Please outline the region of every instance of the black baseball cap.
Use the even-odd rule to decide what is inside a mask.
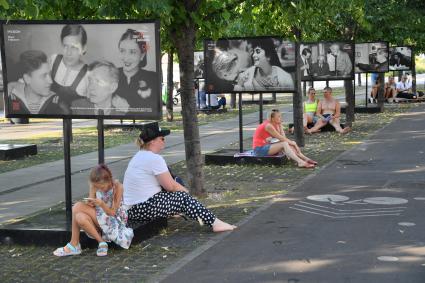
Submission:
[[[159,126],[158,122],[155,122],[145,125],[139,137],[146,143],[158,137],[162,136],[162,137],[166,136],[170,134],[170,130],[168,129],[161,129]]]

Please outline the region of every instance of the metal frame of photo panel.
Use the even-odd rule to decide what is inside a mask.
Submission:
[[[308,78],[303,78],[303,74],[300,74],[301,81],[324,81],[345,80],[353,80],[355,76],[354,71],[354,55],[355,49],[354,42],[352,41],[348,41],[342,40],[340,41],[328,41],[306,42],[300,42],[298,46],[298,53],[297,62],[298,66],[301,66],[300,62],[301,58],[301,50],[300,50],[302,45],[309,45],[326,44],[330,44],[334,43],[339,44],[347,44],[351,45],[352,49],[351,62],[352,60],[352,75],[349,77],[333,76],[325,78],[321,77],[320,78],[316,78],[312,76]],[[301,69],[297,71],[301,72]]]
[[[218,93],[216,94],[225,93],[296,93],[297,91],[296,75],[298,62],[297,61],[298,52],[297,49],[297,42],[289,40],[281,36],[254,36],[252,37],[236,37],[220,38],[216,40],[210,39],[204,39],[204,50],[205,78],[205,83],[206,91],[210,93]],[[211,79],[209,58],[208,53],[208,43],[213,42],[217,43],[218,41],[233,40],[243,40],[250,41],[248,40],[267,39],[271,39],[276,38],[287,42],[291,42],[294,46],[295,52],[294,72],[289,73],[293,79],[294,87],[293,89],[275,89],[255,90],[242,90],[218,89],[212,90],[208,89],[208,85]],[[213,74],[214,78],[217,75]]]
[[[203,59],[204,61],[204,71],[203,76],[199,76],[197,77],[194,73],[194,79],[204,79],[205,77],[205,54],[204,50],[195,50],[194,52],[194,56],[197,53],[202,53],[204,57]]]
[[[393,69],[395,70],[390,69],[391,64],[390,66],[389,64],[389,71],[411,71],[413,67],[414,54],[414,47],[411,45],[404,45],[402,46],[398,45],[396,46],[389,46],[389,50],[389,52],[392,47],[393,48],[397,48],[402,47],[409,48],[411,51],[411,59],[410,66],[407,67],[409,68],[397,69]],[[390,52],[389,53],[389,63],[391,59],[391,55]]]
[[[161,81],[161,75],[160,30],[160,24],[159,20],[33,20],[10,20],[6,21],[0,21],[1,47],[1,51],[3,72],[5,110],[5,117],[10,118],[51,118],[74,119],[105,119],[156,120],[162,120]],[[82,115],[70,114],[66,115],[52,114],[19,114],[11,112],[11,104],[8,96],[8,82],[6,60],[6,56],[4,32],[4,28],[9,25],[68,25],[66,24],[96,25],[103,24],[101,25],[128,24],[130,28],[132,24],[136,25],[145,24],[153,24],[154,32],[155,52],[155,65],[157,76],[157,84],[158,93],[151,95],[158,95],[153,105],[160,111],[149,113],[145,112],[124,114],[122,115]]]
[[[389,72],[389,66],[390,52],[389,48],[390,50],[389,42],[384,40],[380,41],[364,42],[354,42],[354,60],[353,64],[354,68],[354,72],[355,74],[362,73],[384,73]],[[382,43],[386,44],[388,52],[387,67],[388,68],[384,71],[376,71],[374,70],[357,72],[356,73],[355,60],[356,44],[371,44],[375,43]]]

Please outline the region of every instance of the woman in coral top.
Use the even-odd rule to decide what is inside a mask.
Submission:
[[[273,109],[270,113],[268,119],[257,127],[253,137],[253,144],[254,154],[257,156],[261,156],[274,155],[284,151],[287,157],[295,161],[299,167],[306,168],[314,168],[318,163],[303,155],[296,142],[290,140],[286,137],[282,127],[281,114],[278,109]]]

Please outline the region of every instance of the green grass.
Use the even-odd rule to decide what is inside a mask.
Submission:
[[[0,161],[0,173],[28,167],[44,163],[63,159],[63,140],[60,133],[54,133],[47,136],[30,138],[31,139],[7,140],[2,140],[2,143],[14,144],[31,143],[37,145],[38,153],[36,155],[14,160]],[[75,156],[90,152],[97,151],[97,130],[93,126],[88,128],[78,128],[73,130],[73,141],[71,144],[71,156]],[[105,149],[123,144],[134,142],[139,133],[138,131],[123,131],[115,129],[105,131]]]
[[[1,143],[6,144],[36,144],[38,151],[37,155],[12,160],[0,161],[0,173],[11,171],[36,165],[63,159],[63,144],[62,133],[59,131],[40,134],[35,135],[30,138],[15,140],[2,140]],[[94,127],[88,127],[84,128],[73,128],[73,141],[71,144],[71,156],[75,156],[91,152],[97,151],[97,129]],[[105,130],[105,148],[109,148],[134,142],[140,133],[140,130],[124,131],[120,129]],[[207,115],[205,114],[198,114],[198,121],[199,125],[203,125],[213,122],[227,119],[238,116],[238,109],[228,109],[228,113]],[[161,121],[159,126],[175,131],[183,131],[183,126],[182,117],[180,113],[174,113],[174,122]],[[242,113],[246,114],[258,111],[258,105],[244,105]],[[30,119],[30,123],[41,123],[46,121],[43,119]],[[277,99],[280,105],[288,101],[284,99]],[[266,111],[276,105],[268,105],[264,107]]]

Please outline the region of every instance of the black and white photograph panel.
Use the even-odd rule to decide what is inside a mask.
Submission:
[[[388,72],[389,68],[389,53],[388,42],[375,42],[371,43],[359,43],[355,44],[355,73],[382,72]]]
[[[210,93],[251,92],[295,92],[295,74],[296,68],[295,43],[274,37],[258,37],[256,38],[224,39],[220,39],[216,41],[208,40],[204,41],[205,49],[206,83],[206,91]]]
[[[162,117],[160,85],[159,55],[156,23],[120,23],[64,24],[57,22],[47,24],[17,23],[3,24],[5,67],[7,90],[7,115],[22,115],[42,117],[93,117],[102,116],[154,119]]]
[[[317,43],[301,43],[299,47],[298,66],[303,81],[337,80],[340,80],[353,78],[354,74],[353,61],[353,57],[354,47],[352,43],[342,42],[321,42]]]
[[[200,79],[204,78],[205,74],[204,54],[204,52],[202,51],[197,51],[195,52],[194,53],[194,78],[196,79]]]
[[[405,46],[403,47],[390,47],[390,55],[389,66],[389,70],[411,70],[412,68],[412,51],[411,47]]]

